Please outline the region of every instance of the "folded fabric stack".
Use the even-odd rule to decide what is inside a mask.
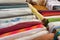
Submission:
[[[27,2],[25,1],[27,0],[19,0],[21,1],[17,0],[18,1],[14,0],[1,0],[0,3],[0,40],[31,40],[35,38],[49,33],[46,28],[40,20],[39,21],[35,15],[33,15],[33,11],[31,11],[31,9],[29,7]],[[28,38],[27,39],[27,37],[28,37]]]
[[[32,6],[30,5],[31,10],[32,9],[33,12],[37,16],[38,19],[41,20],[42,22],[46,27],[50,33],[54,33],[55,34],[54,36],[55,36],[53,39],[55,40],[60,40],[60,0],[49,0],[46,2],[46,5],[43,5],[43,6],[41,5],[34,4],[34,5],[32,4]],[[41,39],[41,37],[36,38],[36,40],[43,40],[43,39]],[[46,11],[45,8],[43,6],[45,6],[47,9]],[[47,40],[47,39],[44,39],[44,40]],[[40,0],[40,2],[42,1]],[[37,11],[39,11],[37,12]],[[43,1],[44,1],[44,0]],[[42,6],[42,7],[41,6]],[[37,9],[37,10],[36,9]],[[40,10],[39,10],[40,9]],[[35,39],[34,40],[35,40]],[[51,40],[52,40],[52,39]]]
[[[57,10],[50,10],[48,11],[39,11],[41,15],[42,14],[44,16],[43,23],[46,23],[43,25],[47,26],[47,27],[49,31],[49,32],[54,33],[55,33],[54,40],[60,40],[59,38],[60,32],[60,31],[57,31],[57,29],[60,29],[60,9],[59,11]],[[50,7],[50,9],[51,9],[51,8]]]
[[[41,36],[45,34],[48,34],[48,32],[44,26],[40,23],[39,22],[37,23],[37,22],[30,22],[30,23],[29,22],[28,23],[24,23],[24,24],[18,25],[18,24],[14,26],[12,26],[12,28],[10,27],[11,29],[8,30],[8,31],[10,31],[10,32],[7,32],[7,30],[6,30],[7,28],[4,29],[0,29],[1,30],[0,33],[1,35],[0,35],[0,40],[13,40],[13,39],[15,40],[15,39],[21,39],[21,40],[24,39],[25,40],[25,39],[32,39],[36,37]],[[11,31],[12,30],[14,29],[15,31]],[[2,32],[2,30],[5,30],[5,31]],[[19,27],[19,29],[18,30],[16,30]],[[35,25],[35,26],[32,26],[32,25]],[[4,33],[6,31],[7,33]],[[1,33],[4,33],[4,34],[1,34]],[[28,36],[29,38],[27,38]],[[34,23],[32,24],[32,23]],[[23,25],[25,25],[23,26]],[[24,27],[26,27],[24,28]],[[36,24],[35,23],[36,23]],[[30,26],[29,26],[30,25]],[[15,28],[14,27],[15,27]],[[22,28],[23,28],[23,29]],[[26,38],[25,38],[26,37]]]
[[[52,22],[48,23],[50,33],[51,32],[55,32],[53,31],[60,28],[60,22],[59,21],[57,22]]]
[[[60,40],[60,36],[59,38],[60,32],[60,21],[55,21],[57,22],[52,22],[48,23],[49,31],[55,33],[55,35],[54,40]]]
[[[45,24],[43,25],[46,25],[51,22],[53,22],[60,21],[60,11],[56,11],[52,10],[54,11],[50,10],[48,11],[40,11],[39,10],[40,14],[44,16],[44,19],[42,20]]]
[[[6,3],[4,4],[0,4],[0,17],[5,17],[16,16],[21,15],[19,16],[24,15],[30,15],[28,14],[32,15],[32,12],[27,3],[12,3],[8,4],[10,3]]]
[[[49,1],[45,0],[16,0],[18,1],[14,0],[1,0],[0,3],[0,40],[60,40],[60,4],[59,0],[47,0]],[[48,32],[47,30],[48,28]]]

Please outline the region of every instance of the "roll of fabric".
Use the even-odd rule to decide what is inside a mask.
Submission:
[[[0,19],[0,29],[8,27],[15,25],[19,23],[29,22],[36,21],[38,22],[39,20],[36,19],[35,15],[30,15],[28,16],[20,16],[16,17],[6,18]]]
[[[0,0],[0,3],[26,3],[26,0]]]
[[[1,29],[0,30],[0,34],[1,34],[12,31],[24,28],[32,26],[39,24],[42,24],[40,22],[34,21],[30,21],[32,22],[27,22],[19,23],[15,25],[11,26]]]
[[[60,28],[60,26],[55,26],[51,28],[50,32],[53,32],[54,29],[56,29]]]
[[[41,31],[46,30],[46,29],[43,25],[39,24],[39,25],[32,26],[27,28],[17,30],[10,32],[0,35],[0,40],[11,40],[23,37],[27,36],[32,35]]]
[[[27,3],[10,3],[6,4],[8,3],[2,3],[4,4],[0,4],[0,14],[1,12],[0,17],[6,17],[19,15],[25,15],[32,14],[32,12]]]
[[[60,16],[51,16],[47,17],[43,17],[46,18],[42,20],[42,21],[45,26],[49,26],[47,25],[51,22],[59,22],[60,20]]]
[[[56,16],[60,15],[60,11],[48,11],[44,10],[46,11],[39,11],[42,15],[46,17],[47,15],[47,17],[50,16]]]
[[[17,39],[15,40],[33,40],[35,38],[43,35],[48,34],[48,31],[41,31],[43,32],[39,32],[35,34],[28,36]]]
[[[39,11],[40,13],[41,14],[45,17],[43,18],[46,18],[42,20],[44,21],[42,21],[46,27],[48,23],[53,22],[60,21],[60,15],[59,17],[60,13],[59,14],[60,11],[54,11],[56,10],[52,11],[51,10],[49,11],[45,10],[47,11]],[[44,16],[44,15],[46,14],[46,16]],[[50,16],[50,14],[51,14],[51,15]]]
[[[60,18],[60,16],[58,15],[56,16],[49,16],[43,17],[47,19],[52,18]]]
[[[52,31],[50,30],[55,29],[55,27],[59,28],[60,26],[60,22],[59,21],[57,22],[52,22],[48,23],[49,30]]]
[[[46,34],[33,39],[34,40],[53,40],[54,38],[54,34],[52,33],[48,33],[50,34]]]
[[[0,5],[0,9],[4,9],[15,8],[24,8],[28,7],[28,4],[26,3],[1,3]]]
[[[0,17],[5,17],[14,16],[21,15],[19,16],[23,15],[27,15],[30,14],[31,16],[32,12],[30,8],[11,8],[9,9],[1,9],[0,12]]]
[[[6,17],[2,18],[0,18],[0,24],[4,23],[8,23],[21,21],[25,21],[32,20],[36,19],[37,20],[35,16],[36,15],[27,15],[25,16],[20,16],[8,17],[4,18]]]
[[[53,22],[59,22],[60,20],[60,16],[58,17],[54,16],[56,17],[50,17],[52,18],[48,17],[44,18],[42,21],[46,27],[48,24],[48,23]]]
[[[49,17],[48,22],[53,22],[60,21],[60,18],[50,18]]]

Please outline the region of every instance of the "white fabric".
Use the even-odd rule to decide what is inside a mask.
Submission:
[[[26,3],[26,0],[0,0],[0,3]]]
[[[46,6],[49,10],[53,10],[53,6],[60,6],[60,2],[56,0],[55,1],[49,0],[51,1],[48,1]]]
[[[53,16],[43,17],[47,19],[50,18],[60,18],[60,15],[56,16]]]
[[[39,20],[33,19],[34,20],[30,19],[28,20],[20,20],[16,22],[14,22],[4,23],[0,24],[0,29],[8,27],[15,25],[19,23],[28,22],[34,22],[32,21],[41,22]]]
[[[48,31],[41,31],[43,32],[39,32],[35,34],[28,36],[17,39],[15,40],[31,40],[37,37],[41,36],[45,34],[48,34]]]
[[[31,9],[27,7],[28,8],[16,8],[4,9],[0,9],[0,17],[5,17],[18,15],[23,15],[28,14],[32,14],[32,13]]]
[[[56,28],[56,26],[60,26],[60,21],[56,22],[52,22],[48,23],[49,30],[50,32],[51,28],[55,26]]]
[[[36,28],[36,29],[33,29],[28,31],[22,32],[21,33],[18,33],[0,38],[0,40],[13,40],[13,39],[17,39],[17,38],[26,37],[26,36],[33,35],[33,34],[38,33],[40,36],[41,34],[39,34],[39,33],[41,33],[41,31],[43,31],[42,33],[42,35],[48,33],[47,31],[43,31],[43,30],[46,30],[46,27],[43,28]]]

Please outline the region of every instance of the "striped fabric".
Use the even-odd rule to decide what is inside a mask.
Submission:
[[[19,23],[15,25],[4,28],[0,29],[0,35],[5,33],[10,32],[16,30],[25,28],[30,27],[36,25],[41,24],[41,22],[33,21],[29,21],[31,22],[27,22]]]
[[[22,29],[21,29],[14,31],[10,32],[0,35],[0,38],[3,37],[10,35],[17,34],[15,33],[20,33],[26,31],[38,28],[42,28],[45,27],[41,24],[40,24],[38,25],[37,25],[30,27]]]

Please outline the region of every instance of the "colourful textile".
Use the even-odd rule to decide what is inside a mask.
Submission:
[[[29,22],[19,23],[17,24],[6,28],[0,29],[0,34],[2,34],[12,31],[25,28],[30,27],[35,25],[42,24],[40,22],[32,21],[33,22]]]
[[[19,33],[30,30],[38,28],[43,28],[45,27],[41,24],[33,26],[30,27],[17,30],[10,32],[0,35],[0,38],[3,37],[14,34]]]
[[[48,17],[49,16],[53,16],[60,15],[60,11],[39,11],[42,15],[46,17],[47,16]]]

